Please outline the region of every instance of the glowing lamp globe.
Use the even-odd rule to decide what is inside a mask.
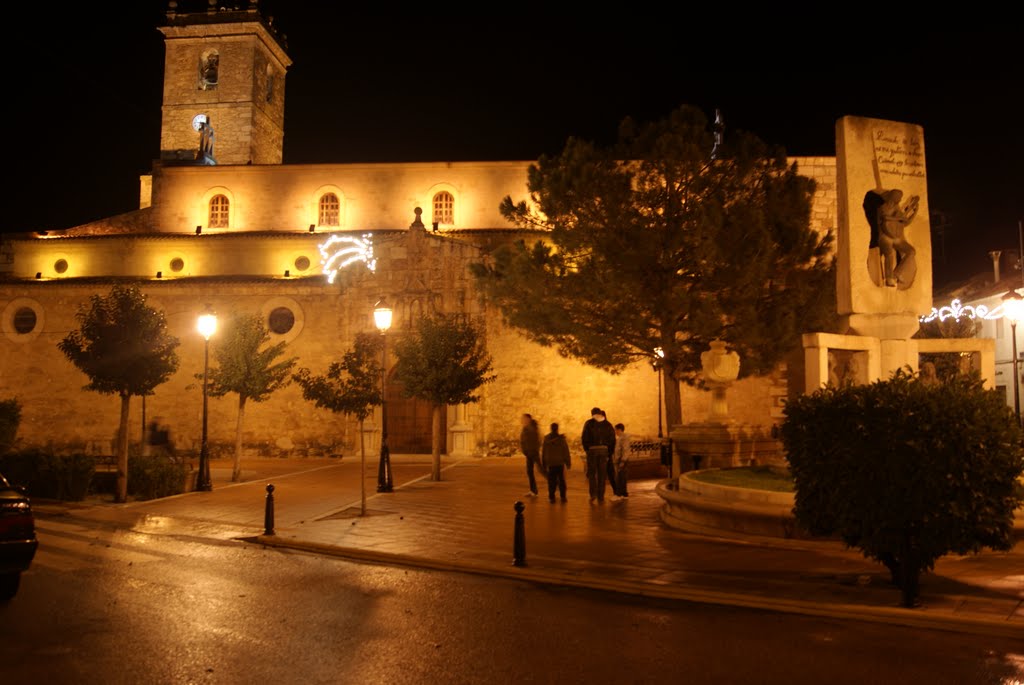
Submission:
[[[387,306],[386,302],[383,299],[376,304],[373,314],[375,326],[382,333],[390,329],[392,322],[393,313],[391,308]]]
[[[1003,317],[1009,319],[1012,323],[1016,324],[1024,320],[1024,298],[1013,289],[1003,296],[1002,300],[1003,304]]]
[[[207,311],[199,316],[197,326],[199,333],[208,341],[216,331],[217,327],[217,315],[211,311]]]

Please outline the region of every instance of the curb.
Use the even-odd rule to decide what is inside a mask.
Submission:
[[[1020,638],[1024,628],[1024,624],[1014,624],[1007,620],[983,619],[966,616],[928,616],[913,610],[890,607],[874,607],[841,603],[825,604],[813,601],[775,599],[758,595],[595,578],[585,579],[562,573],[509,566],[503,566],[434,560],[405,554],[376,551],[295,540],[287,540],[272,536],[258,535],[238,539],[270,547],[296,550],[380,565],[395,565],[434,570],[487,576],[549,585],[610,592],[626,595],[736,607],[810,616],[861,621],[1009,638]]]

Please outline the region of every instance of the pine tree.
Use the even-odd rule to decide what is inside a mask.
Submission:
[[[809,227],[814,181],[801,176],[781,149],[770,148],[750,134],[735,133],[717,147],[703,114],[693,107],[681,107],[663,121],[639,127],[628,120],[621,126],[619,142],[607,148],[571,138],[559,156],[543,157],[528,170],[529,201],[505,197],[500,211],[514,225],[546,233],[531,245],[523,240],[497,249],[486,262],[473,265],[473,273],[488,298],[500,308],[507,322],[533,341],[558,348],[562,354],[615,373],[639,360],[658,361],[658,350],[664,350],[666,412],[670,425],[681,423],[679,383],[699,384],[700,356],[718,338],[741,354],[741,375],[765,374],[798,345],[801,332],[824,329],[835,305],[830,235],[819,235]]]

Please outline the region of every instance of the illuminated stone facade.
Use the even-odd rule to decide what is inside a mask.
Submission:
[[[426,312],[461,312],[483,323],[498,380],[483,389],[481,403],[447,410],[449,453],[477,454],[510,448],[519,433],[518,415],[530,411],[543,425],[556,420],[573,436],[596,404],[638,436],[653,436],[658,429],[656,376],[649,366],[637,366],[615,376],[561,357],[555,350],[536,346],[502,324],[498,313],[485,307],[476,293],[467,267],[503,241],[532,236],[512,230],[497,210],[503,196],[524,197],[528,162],[282,165],[284,71],[290,62],[268,26],[244,11],[204,15],[195,23],[179,13],[164,30],[168,47],[163,109],[162,158],[142,180],[138,210],[85,225],[11,240],[13,258],[0,285],[0,397],[17,396],[24,405],[21,437],[25,442],[108,452],[118,421],[118,399],[81,390],[87,379],[63,358],[56,345],[74,326],[77,307],[116,282],[140,282],[151,303],[167,312],[170,329],[181,340],[179,372],[146,401],[147,416],[161,418],[180,447],[191,448],[199,441],[202,340],[195,331],[196,317],[208,303],[224,316],[236,312],[290,312],[291,326],[274,334],[305,367],[322,372],[361,331],[372,331],[372,306],[383,295],[396,307],[395,333]],[[244,444],[257,454],[349,454],[359,445],[355,424],[308,405],[292,385],[262,404],[247,405]],[[730,413],[742,423],[767,427],[781,416],[781,402],[793,384],[782,369],[771,377],[740,380],[730,393]],[[355,265],[329,284],[321,272],[318,246],[329,232],[373,233],[377,272]],[[814,228],[823,232],[835,226],[835,159],[796,158],[802,172],[818,181],[812,219]],[[236,398],[210,399],[210,434],[215,454],[233,444]],[[190,125],[198,114],[208,114],[216,132],[215,165],[197,163],[178,151],[196,149],[199,135]],[[706,419],[710,400],[704,392],[683,388],[685,420]],[[216,88],[200,88],[199,64],[209,49],[220,54]],[[211,204],[218,195],[227,199],[226,227],[211,228]],[[141,433],[140,401],[132,402],[133,440]],[[435,203],[446,193],[449,215],[435,216]],[[266,77],[270,65],[276,89],[268,103]],[[422,228],[411,228],[417,207],[422,208]],[[392,436],[418,450],[414,436]],[[376,416],[367,429],[376,438]]]

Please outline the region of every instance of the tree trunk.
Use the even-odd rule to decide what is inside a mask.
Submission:
[[[918,597],[918,593],[920,569],[907,563],[901,566],[903,574],[903,580],[901,586],[902,602],[902,606],[906,608],[913,608],[921,606]]]
[[[676,367],[672,362],[666,360],[663,372],[664,395],[666,427],[669,434],[673,428],[682,424],[682,419],[680,386],[679,382],[675,379],[674,374]]]
[[[895,587],[900,587],[901,583],[902,573],[899,562],[896,559],[894,555],[887,553],[879,557],[880,561],[886,566],[890,573],[891,578],[891,582]]]
[[[898,559],[901,576],[900,586],[902,597],[902,607],[911,608],[921,606],[918,598],[919,580],[921,565],[915,541],[910,533],[904,535],[903,550]]]
[[[358,426],[360,437],[360,452],[361,456],[360,467],[360,486],[361,500],[360,515],[365,517],[366,511],[365,471],[366,457],[364,427],[364,421],[360,418]]]
[[[235,449],[234,461],[232,475],[232,482],[239,482],[241,475],[241,466],[240,464],[243,446],[242,441],[245,404],[247,399],[245,395],[240,394],[236,426]]]
[[[441,481],[441,462],[442,420],[444,409],[444,405],[434,405],[432,419],[432,469],[431,480],[436,481]]]
[[[114,500],[119,503],[127,502],[128,455],[128,442],[130,395],[121,393],[121,406],[120,419],[117,443],[117,486]]]

